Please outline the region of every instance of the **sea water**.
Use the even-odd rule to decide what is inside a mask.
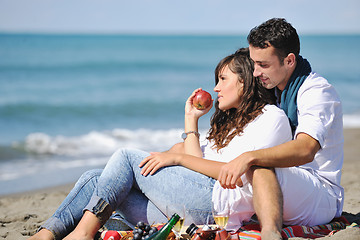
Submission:
[[[129,148],[137,148],[147,151],[164,151],[180,140],[183,127],[185,101],[194,89],[201,87],[216,96],[213,91],[214,83],[214,70],[220,59],[234,52],[238,47],[247,47],[246,36],[162,36],[140,35],[44,35],[0,34],[0,195],[43,188],[76,181],[83,171],[94,168],[102,168],[116,149],[124,147]],[[313,69],[328,79],[336,88],[343,102],[344,120],[345,127],[360,127],[360,72],[358,56],[360,55],[360,35],[331,35],[327,36],[301,36],[301,54],[310,61]],[[200,120],[201,138],[205,137],[209,125],[211,112]]]

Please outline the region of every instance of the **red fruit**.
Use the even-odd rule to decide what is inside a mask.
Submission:
[[[211,95],[207,92],[203,90],[199,90],[195,95],[193,99],[193,107],[194,105],[197,109],[202,110],[207,108],[211,105],[212,99]]]
[[[110,230],[102,232],[101,236],[103,240],[119,240],[121,239],[121,235],[116,231],[113,230]]]

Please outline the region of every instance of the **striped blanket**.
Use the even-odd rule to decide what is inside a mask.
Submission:
[[[339,231],[348,227],[360,227],[356,223],[350,224],[344,216],[336,219],[329,223],[330,224],[319,225],[311,227],[301,226],[291,226],[283,228],[281,233],[284,240],[289,238],[296,237],[315,239],[321,237],[330,236]],[[258,223],[249,223],[240,228],[236,234],[232,234],[231,238],[232,240],[236,239],[243,240],[241,239],[252,240],[257,240],[261,239],[260,232],[260,227]],[[133,232],[129,231],[117,231],[124,240],[131,238]]]
[[[295,225],[297,226],[290,226],[283,228],[281,233],[284,240],[289,238],[296,237],[315,239],[321,237],[330,236],[339,231],[348,227],[360,227],[355,223],[350,225],[346,218],[342,216],[342,217],[335,219],[331,222],[329,224],[319,225],[311,227],[303,226]],[[238,233],[239,235],[239,239],[250,239],[252,240],[257,239],[261,239],[260,234],[260,228],[259,224],[252,223],[254,224],[249,224],[244,226],[240,229]]]

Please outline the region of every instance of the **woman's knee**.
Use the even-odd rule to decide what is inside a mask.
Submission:
[[[129,170],[137,168],[141,161],[149,154],[140,150],[128,148],[120,148],[112,155],[105,167],[108,172],[110,168],[111,170],[109,171],[114,171],[114,173],[117,171],[123,171],[127,169]]]
[[[178,142],[180,143],[177,143],[170,148],[169,151],[169,152],[178,153],[182,153],[186,152],[184,150],[184,143],[182,142]]]
[[[96,182],[101,173],[102,173],[102,169],[92,169],[94,170],[89,170],[83,173],[80,177],[77,182],[77,184],[82,184],[82,185],[95,180]]]
[[[111,166],[113,168],[117,168],[115,167],[121,166],[124,161],[124,160],[128,159],[127,155],[129,150],[125,148],[120,148],[114,152],[110,158],[106,165],[106,167]]]
[[[120,148],[114,152],[110,159],[110,161],[120,161],[128,159],[132,158],[130,157],[128,157],[135,154],[140,151],[140,150],[128,148]]]

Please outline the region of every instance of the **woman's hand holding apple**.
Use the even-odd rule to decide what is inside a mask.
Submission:
[[[210,109],[212,108],[213,102],[211,95],[207,92],[199,88],[200,89],[196,89],[188,99],[186,103],[185,110],[185,114],[188,115],[192,115],[197,118],[202,117],[200,116],[204,115],[209,112]]]

